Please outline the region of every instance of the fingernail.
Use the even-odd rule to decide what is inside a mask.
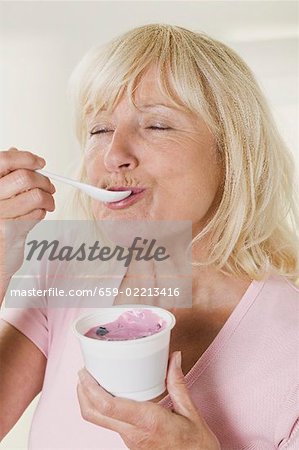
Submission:
[[[40,167],[43,167],[46,163],[44,159],[39,157],[38,162]]]
[[[177,368],[181,368],[181,364],[182,358],[181,351],[180,351],[176,353],[175,362]]]

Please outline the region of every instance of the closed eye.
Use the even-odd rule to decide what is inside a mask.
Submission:
[[[97,129],[99,130],[91,131],[90,133],[91,137],[93,135],[105,133],[109,132],[113,132],[113,130],[107,129]]]
[[[91,136],[99,134],[109,133],[115,131],[110,129],[104,128],[102,129],[98,129],[89,133],[90,135]],[[172,129],[170,127],[154,126],[149,126],[151,127],[147,127],[147,129],[158,131],[168,130]]]
[[[161,127],[155,126],[151,126],[149,127],[148,128],[148,129],[157,130],[169,130],[172,128],[168,127]]]

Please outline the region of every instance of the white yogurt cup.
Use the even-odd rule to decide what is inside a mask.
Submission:
[[[154,306],[132,304],[128,305],[114,306],[107,308],[101,308],[95,313],[79,317],[73,324],[73,329],[80,342],[86,368],[104,389],[116,396],[142,401],[153,399],[162,394],[166,389],[165,383],[169,353],[170,333],[176,322],[175,316],[165,309]],[[116,341],[100,340],[87,337],[83,335],[92,328],[115,320],[126,311],[143,308],[149,309],[167,322],[165,329],[147,337],[130,340]]]

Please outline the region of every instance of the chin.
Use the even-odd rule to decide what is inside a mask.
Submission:
[[[117,210],[119,211],[94,211],[93,213],[96,220],[109,220],[114,221],[118,220],[127,221],[149,220],[149,219],[143,212],[139,211],[132,211],[126,210],[128,211],[122,210],[123,211]]]

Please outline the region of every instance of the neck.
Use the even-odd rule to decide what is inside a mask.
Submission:
[[[243,296],[252,281],[247,277],[242,279],[232,275],[228,275],[223,273],[219,270],[211,266],[194,266],[192,269],[192,293],[193,305],[203,310],[215,310],[230,309],[234,308]],[[201,244],[192,249],[192,261],[194,262],[199,261],[206,257],[207,252],[206,245]]]
[[[193,306],[194,306],[203,310],[215,310],[230,309],[234,308],[243,296],[248,288],[251,282],[250,278],[244,279],[239,279],[235,277],[223,274],[219,271],[213,268],[205,267],[195,267],[192,271],[192,292]]]

